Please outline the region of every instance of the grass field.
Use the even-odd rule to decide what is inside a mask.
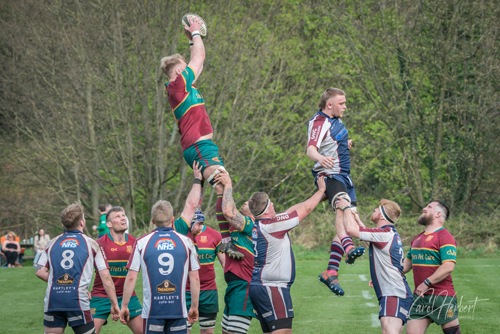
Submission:
[[[347,294],[342,297],[336,297],[322,284],[318,282],[317,275],[324,270],[327,259],[325,254],[325,260],[297,260],[297,277],[292,289],[295,317],[292,328],[295,333],[381,333],[378,318],[378,304],[373,290],[368,287],[369,271],[367,256],[358,260],[354,266],[342,266],[340,280]],[[459,303],[459,316],[462,333],[500,333],[500,296],[499,292],[500,280],[500,258],[478,259],[459,259],[453,277]],[[43,333],[43,300],[47,284],[34,276],[34,268],[27,266],[23,268],[0,268],[0,333]],[[119,323],[104,326],[102,334],[130,333],[127,327]],[[220,308],[223,308],[222,298],[225,285],[220,264],[216,269]],[[249,333],[262,333],[257,321],[253,320]],[[437,325],[431,325],[427,333],[443,333]],[[142,297],[142,283],[138,282],[137,290],[140,300]],[[221,334],[220,313],[215,332]],[[408,276],[411,289],[413,286],[411,272]],[[197,324],[192,333],[199,333]],[[73,333],[69,328],[66,333]]]

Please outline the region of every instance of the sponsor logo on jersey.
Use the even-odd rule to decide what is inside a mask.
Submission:
[[[257,228],[253,228],[252,233],[252,237],[253,239],[257,239],[258,237],[258,235]]]
[[[161,238],[163,239],[159,239],[155,244],[155,247],[156,249],[161,251],[168,250],[172,250],[174,249],[176,245],[174,241],[172,239],[166,238]]]
[[[452,249],[451,249],[447,251],[448,256],[449,255],[456,256],[456,251]]]
[[[64,248],[77,248],[75,247],[79,246],[79,241],[77,239],[69,238],[71,239],[66,239],[61,242],[60,245]]]
[[[428,236],[425,240],[426,242],[430,241],[433,237],[433,235]]]
[[[318,138],[317,137],[319,133],[319,128],[313,128],[311,132],[311,140],[316,141]]]
[[[207,236],[201,236],[200,238],[200,242],[203,243],[207,243],[208,241],[208,240]]]
[[[289,219],[289,215],[287,214],[284,214],[276,216],[276,220],[279,221],[285,220]]]
[[[74,278],[69,275],[70,274],[65,273],[65,274],[58,278],[56,282],[56,284],[61,285],[72,285],[74,281]]]
[[[157,292],[161,294],[168,294],[175,293],[176,291],[176,286],[168,280],[166,280],[155,287],[157,288]]]
[[[127,253],[132,253],[132,247],[133,249],[132,245],[127,245],[127,250],[126,248]]]

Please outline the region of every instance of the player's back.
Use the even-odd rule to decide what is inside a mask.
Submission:
[[[144,295],[143,306],[143,318],[170,319],[187,318],[185,303],[185,289],[189,270],[199,270],[197,255],[193,243],[186,237],[176,232],[172,227],[159,227],[152,232],[138,239],[135,246],[133,258],[128,264],[129,270],[142,270]],[[194,262],[194,268],[191,267]]]
[[[55,238],[49,243],[46,254],[49,268],[49,277],[45,300],[45,312],[52,311],[73,311],[86,310],[90,309],[88,296],[87,292],[92,279],[94,266],[94,256],[99,255],[96,265],[99,270],[106,269],[106,264],[98,246],[96,242],[79,231],[68,231],[63,234]]]
[[[255,255],[255,263],[252,275],[251,285],[268,285],[288,287],[294,282],[295,276],[295,262],[290,239],[287,232],[295,227],[299,224],[299,219],[296,211],[289,213],[284,213],[277,215],[271,219],[264,219],[256,220],[254,224],[253,235],[253,239]]]

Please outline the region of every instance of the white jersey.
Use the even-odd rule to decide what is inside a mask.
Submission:
[[[404,254],[401,239],[394,226],[395,225],[387,225],[380,228],[372,228],[360,227],[360,232],[359,239],[370,242],[369,253],[371,278],[378,299],[389,296],[393,296],[401,298],[409,298],[412,294],[403,272],[403,268]]]
[[[186,302],[185,298],[186,292],[186,284],[189,271],[198,270],[200,267],[196,250],[192,241],[185,236],[180,234],[170,227],[158,227],[152,232],[138,239],[135,244],[127,268],[136,271],[142,269],[143,285],[143,305],[142,318],[167,319],[174,319],[187,318]]]
[[[271,219],[259,219],[255,220],[252,236],[254,247],[255,262],[250,285],[258,285],[284,287],[289,287],[293,284],[295,277],[295,262],[290,239],[287,232],[300,224],[297,212],[293,212],[280,214]]]
[[[51,240],[46,247],[39,260],[37,265],[42,265],[49,269],[49,276],[45,299],[44,312],[63,311],[83,311],[90,310],[90,303],[88,294],[89,290],[89,286],[92,280],[94,268],[98,271],[109,268],[102,252],[97,242],[84,234],[80,231],[66,231],[65,233],[58,236]]]

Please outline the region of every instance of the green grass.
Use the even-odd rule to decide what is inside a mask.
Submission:
[[[324,270],[328,256],[325,251],[322,260],[303,260],[302,251],[296,253],[297,261],[297,277],[292,289],[295,317],[292,328],[295,333],[381,333],[377,317],[378,305],[373,290],[368,287],[369,271],[367,256],[358,260],[354,266],[341,266],[341,284],[347,294],[343,297],[336,297],[322,284],[318,282],[317,275]],[[459,259],[453,278],[461,310],[459,317],[462,333],[495,333],[500,327],[500,318],[498,314],[500,307],[498,287],[500,286],[500,258],[479,259],[473,258]],[[2,333],[43,333],[43,300],[47,284],[34,276],[34,268],[27,262],[24,268],[0,268],[0,326]],[[115,323],[104,327],[101,333],[106,334],[131,333],[123,324]],[[221,269],[219,264],[216,269],[220,308],[223,309],[223,293],[225,286]],[[257,321],[253,320],[249,333],[262,333]],[[426,333],[442,333],[441,328],[433,324]],[[221,334],[221,313],[220,312],[215,332]],[[137,283],[137,293],[142,299],[141,282]],[[413,279],[411,273],[407,277],[413,289]],[[197,324],[192,333],[199,333]],[[68,329],[67,333],[73,332]]]

